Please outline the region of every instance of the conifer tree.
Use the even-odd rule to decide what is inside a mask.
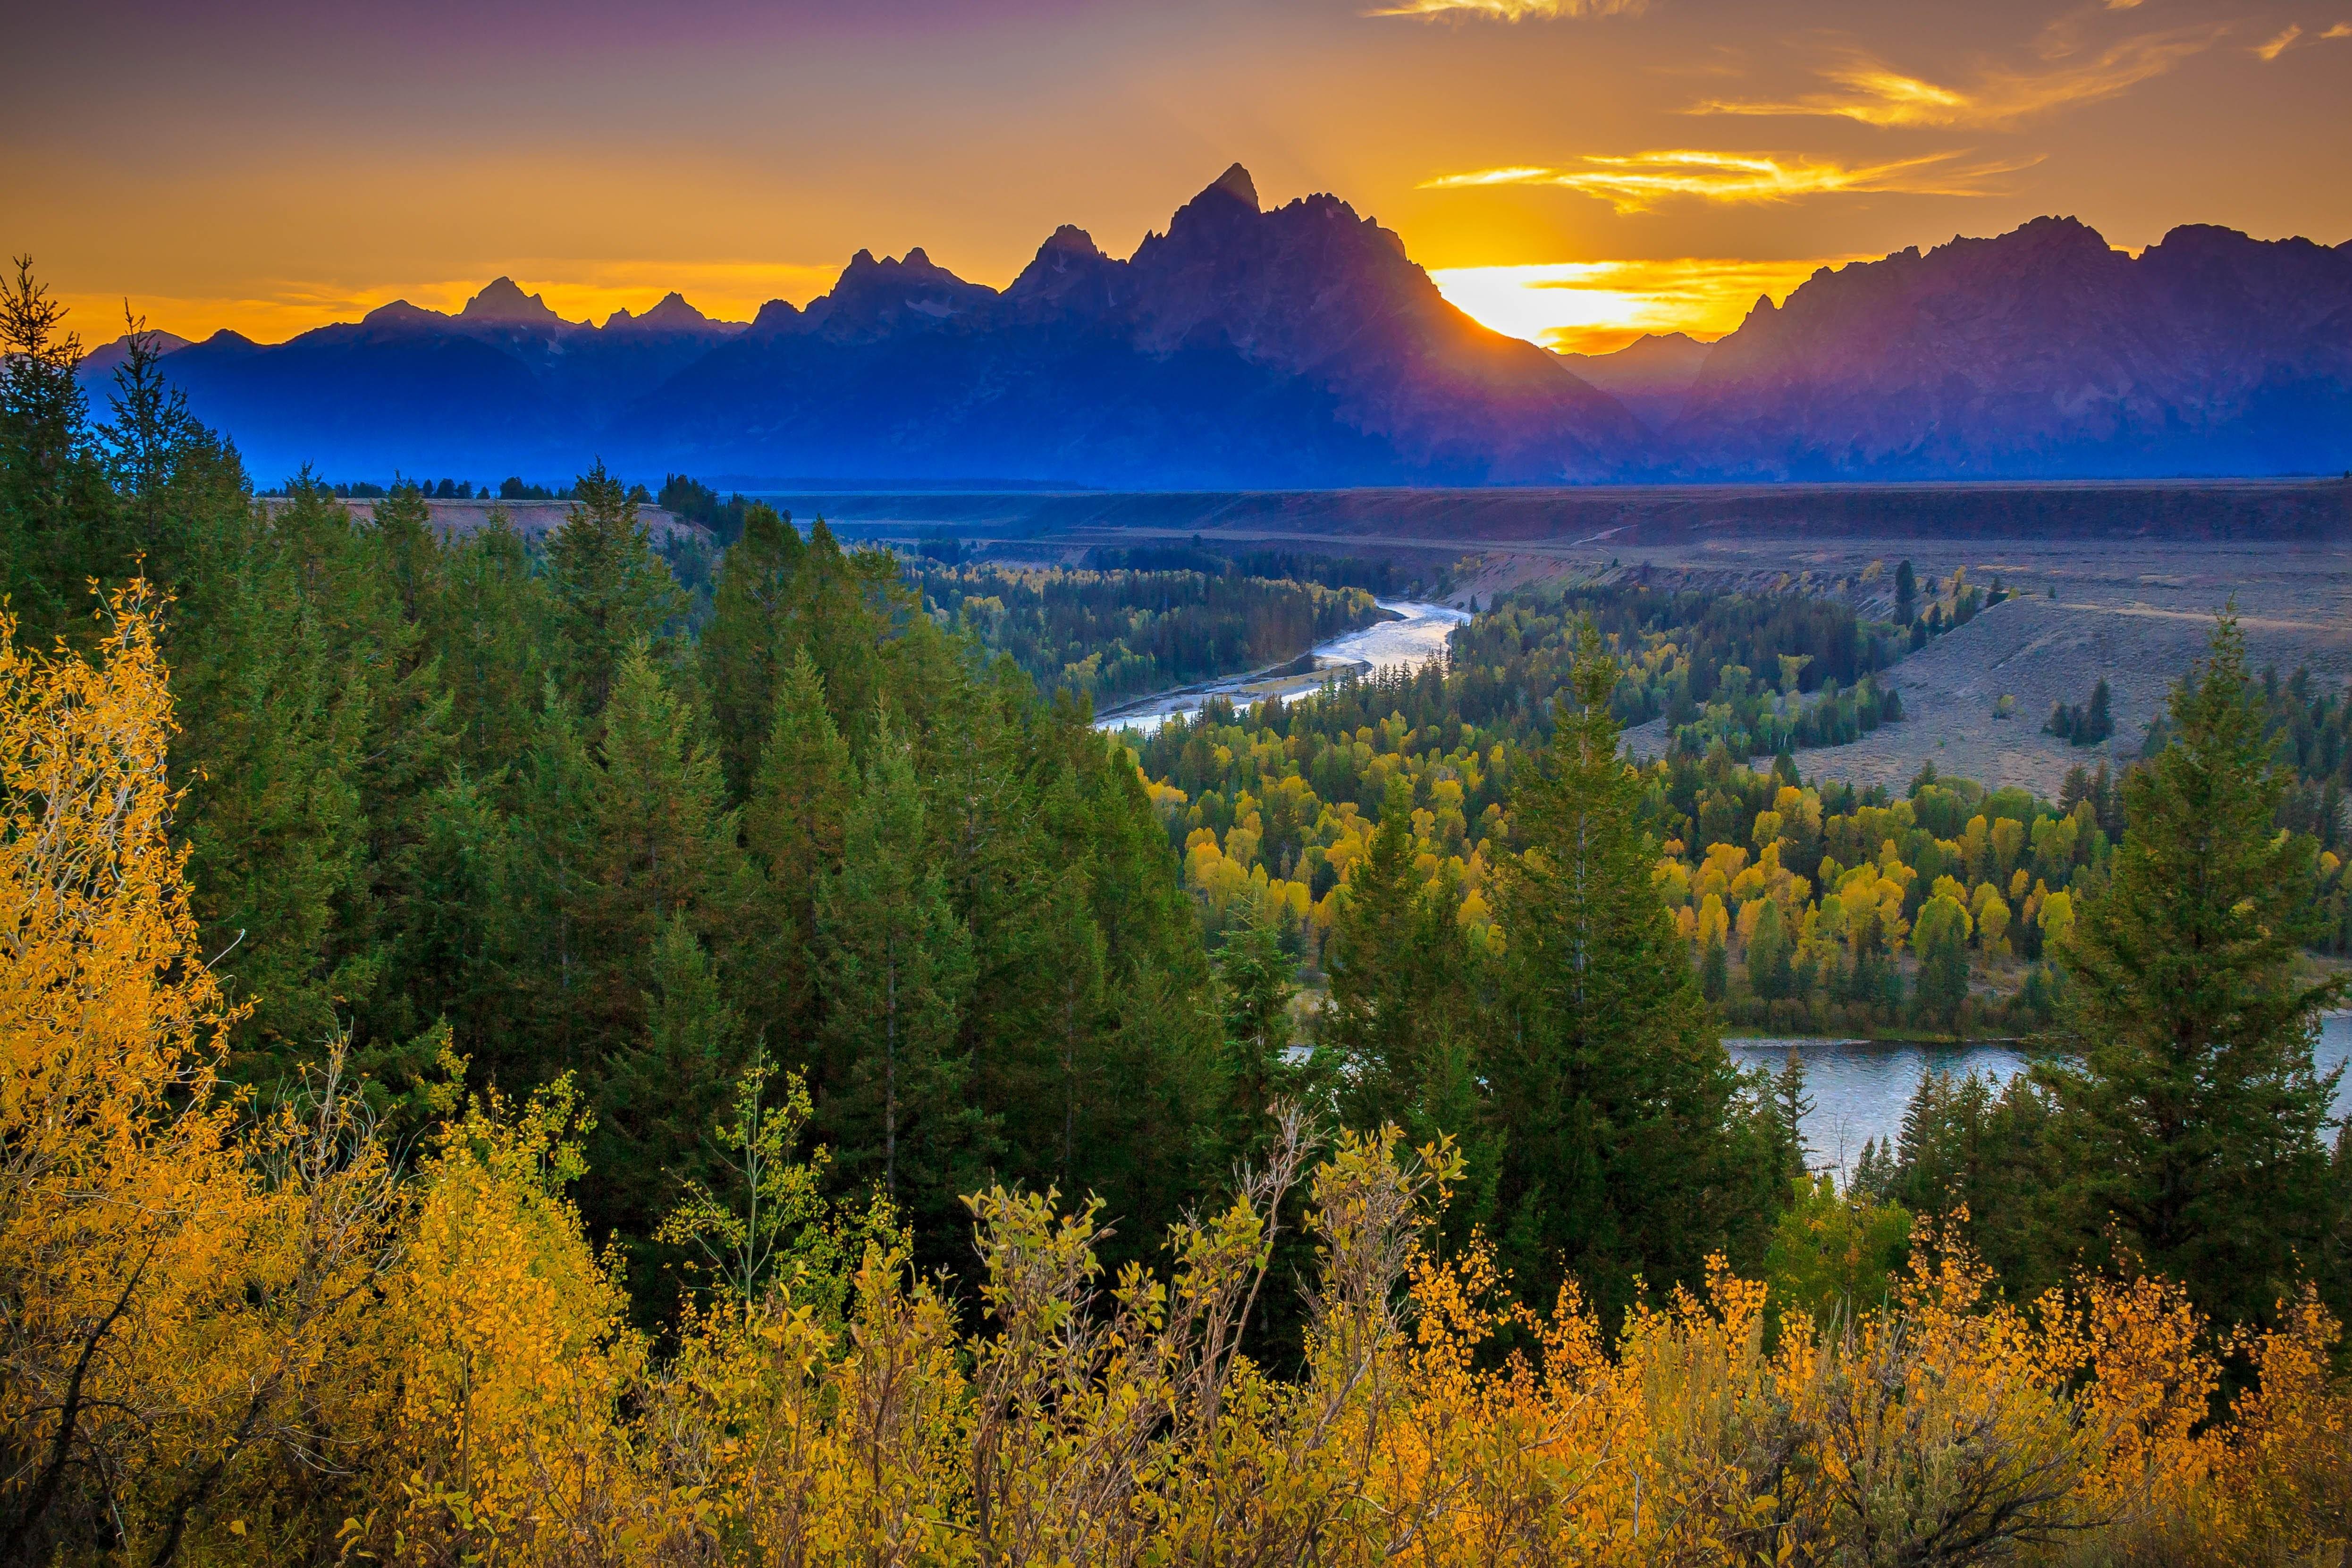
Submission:
[[[816,1026],[815,943],[819,899],[825,877],[840,865],[846,823],[858,785],[857,775],[826,705],[822,677],[803,647],[788,662],[774,697],[766,742],[743,817],[745,842],[759,877],[758,914],[748,944],[753,951],[743,977],[746,1007],[768,1037],[778,1042],[809,1037]]]
[[[32,275],[30,257],[16,257],[14,279],[0,279],[0,590],[34,636],[52,635],[79,615],[85,580],[92,574],[92,552],[113,510],[104,474],[87,441],[87,400],[75,374],[83,354],[79,336],[63,326],[67,309]]]
[[[1579,630],[1570,680],[1556,702],[1553,742],[1543,754],[1514,770],[1516,851],[1505,865],[1497,910],[1507,953],[1502,1013],[1488,1028],[1485,1068],[1491,1115],[1501,1143],[1496,1228],[1523,1291],[1548,1300],[1565,1263],[1610,1312],[1629,1303],[1637,1274],[1654,1288],[1698,1278],[1709,1251],[1755,1252],[1775,1193],[1778,1160],[1748,1125],[1735,1125],[1736,1075],[1693,978],[1685,946],[1651,879],[1655,851],[1640,826],[1641,783],[1619,753],[1619,729],[1609,707],[1618,671],[1589,622]]]
[[[589,964],[586,1001],[593,1037],[607,1052],[643,1030],[647,958],[665,927],[679,918],[706,938],[724,931],[742,889],[736,814],[728,809],[717,759],[698,731],[695,718],[640,645],[626,655],[616,674],[591,797],[594,859],[576,905]]]
[[[2312,1051],[2318,1013],[2345,993],[2342,979],[2305,980],[2297,963],[2316,915],[2315,843],[2273,828],[2283,785],[2250,686],[2234,615],[2217,624],[2207,658],[2170,697],[2171,742],[2124,780],[2126,828],[2105,892],[2081,909],[2061,955],[2070,979],[2064,1025],[2073,1055],[2043,1076],[2058,1104],[2052,1131],[2065,1174],[2064,1199],[2078,1238],[2095,1251],[2118,1245],[2182,1282],[2200,1307],[2225,1324],[2264,1321],[2301,1269],[2296,1254],[2323,1236],[2330,1200],[2323,1132],[2335,1082],[2315,1074]]]
[[[1746,969],[1750,988],[1758,997],[1769,1002],[1781,999],[1790,994],[1793,980],[1786,926],[1777,900],[1766,900],[1762,904],[1746,952]]]
[[[1228,933],[1215,958],[1224,1022],[1223,1074],[1226,1096],[1223,1141],[1231,1157],[1242,1157],[1259,1148],[1272,1129],[1271,1110],[1298,1088],[1301,1075],[1286,1058],[1292,1042],[1290,1005],[1296,992],[1296,960],[1282,948],[1280,927],[1254,907],[1241,924]]]
[[[741,535],[725,550],[715,574],[712,619],[700,637],[699,652],[720,757],[730,784],[739,794],[749,794],[761,752],[773,723],[782,674],[806,652],[804,629],[794,625],[800,563],[806,548],[789,517],[761,502],[747,509]]]
[[[684,614],[687,603],[667,564],[656,556],[630,492],[599,463],[576,481],[576,501],[546,546],[558,625],[568,661],[568,688],[591,721],[601,715],[630,650],[659,635],[667,624]]]
[[[740,1020],[725,1001],[709,956],[686,917],[674,913],[663,925],[648,962],[651,988],[645,999],[646,1030],[641,1037],[625,1042],[602,1065],[590,1150],[593,1180],[585,1191],[592,1220],[630,1238],[649,1238],[694,1182],[709,1185],[715,1176],[706,1135],[727,1101],[743,1057]],[[640,1270],[639,1299],[667,1301],[670,1290]]]
[[[1444,1134],[1473,1142],[1475,1108],[1465,1100],[1472,957],[1454,914],[1460,889],[1443,880],[1425,892],[1417,871],[1412,784],[1396,778],[1389,783],[1379,825],[1365,855],[1349,868],[1344,902],[1325,942],[1322,958],[1329,977],[1328,997],[1318,1025],[1318,1038],[1338,1058],[1340,1115],[1349,1125],[1370,1131],[1392,1121],[1417,1144]]]
[[[1948,892],[1932,897],[1922,907],[1912,936],[1920,964],[1915,988],[1917,1008],[1922,1019],[1939,1023],[1947,1032],[1957,1033],[1960,1010],[1968,996],[1970,918],[1966,908]]]
[[[528,547],[502,508],[493,508],[486,525],[445,552],[442,592],[435,605],[432,634],[453,700],[458,753],[485,781],[515,764],[534,742],[543,710],[545,682],[553,673],[552,611],[546,581],[533,573]]]
[[[960,1043],[961,1015],[971,984],[970,937],[950,905],[942,871],[929,858],[922,800],[909,747],[877,716],[876,742],[849,816],[841,867],[824,879],[817,911],[824,1008],[821,1113],[843,1175],[877,1187],[908,1216],[929,1256],[944,1258],[954,1245],[960,1193],[974,1188],[992,1152],[993,1129],[967,1096],[971,1064]]]

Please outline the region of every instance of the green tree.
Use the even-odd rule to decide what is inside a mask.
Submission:
[[[748,794],[773,720],[784,671],[807,653],[804,628],[794,625],[800,564],[807,550],[789,518],[763,503],[754,503],[746,510],[742,535],[725,550],[715,574],[712,619],[700,637],[699,653],[721,760],[732,788]]]
[[[624,1043],[600,1066],[590,1144],[591,1168],[599,1173],[583,1203],[592,1220],[631,1240],[633,1252],[648,1266],[660,1255],[647,1244],[662,1221],[698,1184],[707,1188],[719,1175],[706,1133],[715,1124],[742,1065],[741,1022],[723,998],[713,964],[686,917],[674,913],[663,925],[649,957],[651,989],[644,999],[646,1026],[644,1037]],[[631,1282],[650,1321],[659,1321],[674,1302],[674,1283],[650,1266],[632,1269]]]
[[[1826,1174],[1796,1180],[1794,1203],[1778,1218],[1766,1254],[1765,1277],[1779,1307],[1801,1309],[1820,1323],[1835,1312],[1850,1318],[1886,1304],[1907,1249],[1914,1217],[1901,1207],[1840,1194],[1832,1178]]]
[[[547,545],[547,558],[569,688],[591,720],[601,714],[630,650],[659,636],[667,625],[685,614],[687,602],[667,566],[652,550],[647,531],[627,489],[599,463],[577,480],[574,503]]]
[[[826,705],[822,677],[804,647],[794,654],[774,695],[767,739],[743,817],[744,838],[760,881],[754,894],[757,909],[746,945],[755,952],[743,975],[746,1005],[769,1038],[807,1039],[816,1026],[817,984],[814,954],[820,895],[825,878],[841,864],[845,827],[858,785],[857,773]]]
[[[1736,1113],[1738,1080],[1692,975],[1685,948],[1652,879],[1655,848],[1640,826],[1642,784],[1619,752],[1619,728],[1609,708],[1618,672],[1589,622],[1580,629],[1570,679],[1556,704],[1552,745],[1514,773],[1516,850],[1504,864],[1497,910],[1507,955],[1502,1014],[1486,1028],[1489,1106],[1502,1145],[1496,1229],[1522,1290],[1547,1300],[1566,1263],[1606,1310],[1619,1311],[1632,1300],[1637,1275],[1654,1288],[1699,1279],[1709,1251],[1758,1256],[1778,1170],[1773,1152]]]
[[[573,900],[586,965],[581,1002],[587,1010],[587,1034],[601,1056],[639,1035],[646,1027],[647,960],[666,927],[679,919],[705,941],[723,936],[744,889],[736,814],[728,809],[717,759],[698,730],[695,716],[641,646],[628,653],[617,671],[590,797],[593,860]]]
[[[1815,1109],[1815,1102],[1806,1090],[1806,1075],[1801,1049],[1792,1044],[1787,1053],[1782,1068],[1771,1078],[1775,1128],[1780,1143],[1782,1163],[1788,1180],[1794,1182],[1810,1181],[1809,1151],[1803,1130],[1804,1120]]]
[[[1474,960],[1454,915],[1460,890],[1445,879],[1426,891],[1417,870],[1412,784],[1401,778],[1389,781],[1379,826],[1364,856],[1349,868],[1343,899],[1321,954],[1330,985],[1317,1025],[1318,1041],[1335,1059],[1340,1115],[1349,1125],[1369,1131],[1393,1121],[1417,1144],[1449,1133],[1467,1149],[1479,1142],[1468,1045]]]
[[[993,1152],[993,1128],[967,1095],[971,1065],[960,1042],[961,1014],[971,985],[971,939],[950,905],[942,870],[930,859],[921,796],[908,745],[877,719],[877,738],[849,817],[841,867],[824,879],[817,912],[824,1013],[820,1112],[844,1173],[877,1185],[892,1204],[908,1214],[925,1255],[940,1259],[956,1253],[960,1194],[975,1187]]]
[[[1914,927],[1913,941],[1920,965],[1916,981],[1915,996],[1920,1018],[1940,1024],[1946,1032],[1957,1035],[1961,1008],[1969,994],[1970,918],[1965,906],[1949,894],[1937,894],[1923,905]]]
[[[1785,921],[1777,900],[1764,900],[1747,948],[1746,968],[1749,987],[1757,996],[1769,1002],[1786,998],[1793,990],[1793,973]]]
[[[2169,700],[2172,742],[2125,779],[2127,831],[2113,859],[2107,890],[2081,910],[2061,955],[2070,978],[2064,1024],[2071,1055],[2042,1074],[2058,1103],[2053,1127],[2074,1233],[2094,1250],[2117,1244],[2184,1283],[2196,1303],[2221,1323],[2263,1322],[2303,1269],[2297,1255],[2325,1234],[2330,1196],[2323,1137],[2336,1079],[2315,1073],[2312,1052],[2318,1014],[2346,992],[2343,978],[2305,980],[2297,970],[2303,943],[2315,929],[2316,845],[2273,827],[2284,784],[2252,695],[2235,616],[2224,615],[2214,630],[2208,656]]]
[[[1226,1089],[1223,1143],[1232,1157],[1243,1156],[1259,1148],[1273,1131],[1272,1110],[1301,1087],[1301,1074],[1287,1058],[1292,1042],[1291,1004],[1297,989],[1297,961],[1283,948],[1280,926],[1255,907],[1240,924],[1229,931],[1214,960],[1223,1005],[1223,1073]]]
[[[83,354],[79,336],[63,326],[67,310],[32,275],[30,257],[19,256],[14,279],[0,279],[0,589],[37,640],[63,629],[83,604],[82,578],[112,574],[98,546],[114,508],[103,470],[88,442],[87,401],[75,374]]]

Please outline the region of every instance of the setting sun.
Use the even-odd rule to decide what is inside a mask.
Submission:
[[[1829,259],[1768,262],[1705,258],[1610,261],[1456,268],[1432,270],[1432,278],[1448,301],[1488,328],[1564,353],[1612,353],[1646,333],[1681,332],[1708,340],[1734,331],[1760,295],[1780,301],[1820,267],[1840,265],[1853,257]]]

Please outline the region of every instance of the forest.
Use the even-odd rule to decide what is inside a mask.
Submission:
[[[1382,616],[1368,589],[1328,586],[1308,577],[1270,576],[1213,568],[1073,570],[919,560],[909,564],[908,581],[928,605],[984,648],[1007,655],[1041,689],[1066,689],[1099,707],[1213,678],[1288,662],[1323,640],[1370,624]],[[1270,572],[1304,563],[1285,561],[1262,563]]]
[[[104,411],[84,405],[61,314],[23,265],[0,300],[0,883],[13,915],[0,979],[0,1551],[31,1563],[1624,1563],[2321,1562],[2344,1550],[2352,1398],[2339,1374],[2352,1172],[2310,1055],[2311,1022],[2344,988],[2307,967],[2341,871],[2311,834],[2278,831],[2302,779],[2272,731],[2300,699],[2250,675],[2225,620],[2151,761],[2057,807],[1925,778],[1900,802],[1822,790],[1709,749],[1639,771],[1619,754],[1631,649],[1590,613],[1555,627],[1549,709],[1469,660],[1171,728],[1137,752],[1092,730],[1092,705],[928,610],[898,561],[749,505],[697,615],[617,478],[592,469],[543,546],[500,526],[446,539],[404,485],[361,521],[307,475],[259,505],[238,459],[132,352]],[[1810,1168],[1802,1069],[1742,1076],[1720,1045],[1725,1005],[1830,1005],[1935,926],[1974,955],[2045,974],[2047,1061],[1995,1104],[1931,1079],[1896,1148],[1842,1188]],[[1770,609],[1729,611],[1709,657],[1779,658]]]

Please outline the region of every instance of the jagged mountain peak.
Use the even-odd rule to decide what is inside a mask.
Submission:
[[[509,277],[501,276],[487,285],[462,308],[458,319],[471,322],[553,326],[568,324],[537,294],[527,294]]]
[[[1242,163],[1234,162],[1201,194],[1203,198],[1216,194],[1228,196],[1255,211],[1260,210],[1260,200],[1251,175]]]
[[[671,290],[642,316],[636,316],[625,308],[616,310],[606,320],[604,331],[615,330],[662,332],[699,332],[737,330],[733,324],[716,321],[688,303],[678,291]]]

